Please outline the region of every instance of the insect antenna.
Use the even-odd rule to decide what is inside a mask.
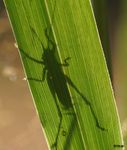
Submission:
[[[45,36],[46,36],[48,40],[48,46],[50,41],[52,44],[53,40],[52,42],[51,39],[48,37],[50,36],[52,32],[52,28],[54,23],[55,14],[56,6],[56,0],[55,0],[53,8],[53,13],[51,17],[49,17],[49,23],[46,29],[45,30]],[[48,30],[49,28],[49,32]]]

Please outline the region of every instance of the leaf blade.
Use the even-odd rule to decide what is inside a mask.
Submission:
[[[51,21],[54,11],[54,5],[53,1],[33,1],[33,5],[30,5],[30,1],[26,2],[21,0],[17,1],[13,0],[14,3],[5,0],[6,4],[13,24],[19,48],[23,47],[23,50],[29,54],[30,56],[40,60],[42,53],[41,43],[35,36],[31,30],[30,26],[34,26],[38,36],[44,42],[43,46],[48,44],[48,39],[45,34],[45,29],[52,24],[52,28],[53,34],[50,38],[54,38],[57,47],[56,54],[57,59],[61,63],[64,58],[68,57],[72,57],[68,68],[62,68],[62,74],[66,79],[66,83],[69,89],[70,97],[73,105],[72,112],[76,115],[64,115],[62,105],[58,95],[60,92],[55,91],[57,96],[56,102],[53,98],[50,85],[48,84],[49,80],[46,81],[48,82],[36,83],[30,79],[29,82],[35,101],[38,112],[43,125],[51,148],[57,141],[57,149],[62,149],[114,149],[114,144],[122,143],[120,128],[118,122],[118,117],[116,111],[116,107],[114,103],[114,99],[111,87],[111,85],[104,57],[95,24],[90,4],[88,0],[70,1],[62,2],[64,1],[56,1],[56,5],[53,23]],[[21,53],[28,78],[35,76],[41,80],[43,66],[38,66],[35,62],[25,58],[21,51]],[[18,16],[16,20],[14,19],[16,16],[13,9],[17,11]],[[71,132],[74,122],[77,126]],[[108,129],[108,131],[102,131],[101,127]],[[64,136],[62,131],[69,133]],[[59,114],[59,109],[62,115],[62,120]],[[33,10],[37,10],[36,16],[33,11]],[[71,141],[68,139],[72,133]],[[110,107],[110,111],[106,112]],[[42,23],[43,27],[40,28]]]

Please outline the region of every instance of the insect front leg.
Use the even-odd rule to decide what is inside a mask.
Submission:
[[[37,63],[42,65],[43,63],[44,65],[44,62],[40,60],[38,60],[32,57],[27,53],[20,48],[19,48],[21,53],[29,59]]]
[[[44,80],[31,77],[28,77],[27,80],[29,80],[37,82],[44,82],[42,81]]]
[[[44,67],[42,77],[42,79],[32,78],[34,77],[29,77],[26,79],[31,80],[38,82],[44,82],[45,80],[46,75],[47,71],[46,67]]]

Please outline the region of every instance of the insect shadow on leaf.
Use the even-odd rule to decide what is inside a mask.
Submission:
[[[61,128],[62,129],[63,129],[62,124],[63,116],[66,115],[74,115],[74,119],[75,117],[75,115],[71,101],[71,97],[67,86],[66,76],[64,74],[62,70],[62,66],[66,67],[69,66],[68,59],[69,61],[70,57],[67,57],[64,61],[64,63],[60,64],[57,60],[55,56],[55,51],[56,47],[55,43],[51,40],[49,39],[48,34],[48,29],[45,29],[45,35],[47,39],[48,45],[46,49],[37,35],[34,29],[31,26],[31,29],[33,33],[38,39],[41,43],[43,51],[42,58],[42,60],[38,60],[32,57],[24,51],[25,50],[20,49],[21,53],[23,54],[29,59],[39,64],[44,66],[43,68],[42,79],[38,79],[31,77],[29,77],[26,79],[31,80],[38,82],[44,82],[46,79],[50,91],[56,104],[59,117],[60,121],[59,120],[58,130],[55,142],[52,146],[53,147],[51,148],[56,147],[57,150],[58,144],[58,140]],[[65,136],[65,132],[67,134],[65,130],[62,130],[62,135]]]
[[[47,27],[45,30],[45,36],[48,42],[47,47],[44,47],[44,46],[41,40],[33,28],[31,27],[33,34],[34,35],[37,37],[41,44],[43,50],[42,59],[43,60],[38,60],[32,57],[24,51],[21,48],[20,50],[27,58],[39,64],[44,66],[43,68],[42,79],[37,79],[32,77],[28,77],[28,80],[31,80],[39,82],[44,82],[45,80],[46,79],[51,93],[55,101],[57,107],[60,120],[59,126],[58,128],[58,132],[56,137],[56,141],[53,145],[53,147],[55,146],[57,150],[57,148],[58,140],[61,127],[62,121],[64,115],[74,115],[73,105],[72,102],[71,98],[73,98],[70,95],[67,84],[69,84],[79,95],[84,101],[86,105],[88,105],[98,128],[99,129],[103,131],[107,131],[107,129],[106,129],[100,125],[100,124],[97,117],[96,117],[95,113],[91,104],[87,99],[79,90],[67,75],[65,75],[62,69],[62,67],[68,67],[69,65],[68,61],[70,58],[71,57],[67,57],[62,64],[57,61],[55,54],[56,45],[49,37]],[[56,97],[57,95],[57,99]]]
[[[68,137],[65,135],[69,134],[64,128],[62,132],[61,132],[60,132],[63,127],[62,126],[62,121],[64,116],[67,115],[73,115],[75,120],[75,115],[72,102],[73,97],[71,97],[67,84],[69,84],[79,95],[84,101],[86,105],[90,108],[91,114],[92,114],[96,124],[97,128],[101,130],[102,131],[107,131],[107,129],[106,129],[100,125],[100,124],[97,117],[91,104],[87,99],[80,91],[68,76],[64,74],[62,66],[63,67],[68,67],[69,65],[68,61],[70,60],[70,57],[67,57],[62,64],[57,59],[55,54],[57,48],[55,43],[54,40],[51,40],[49,34],[50,36],[51,29],[51,25],[50,23],[49,32],[47,27],[44,31],[45,37],[47,41],[47,47],[45,47],[35,30],[31,25],[30,28],[33,34],[33,37],[37,38],[41,45],[43,51],[41,59],[39,60],[33,57],[28,54],[21,48],[19,48],[22,54],[27,58],[32,61],[43,66],[42,78],[41,79],[37,79],[33,77],[29,77],[26,79],[31,80],[32,80],[36,82],[43,82],[46,80],[50,91],[55,102],[57,109],[60,122],[59,120],[59,122],[58,129],[56,137],[55,142],[52,146],[53,149],[55,146],[56,150],[57,150],[58,144],[58,140],[60,133],[65,137]],[[56,2],[55,0],[53,13],[52,20],[54,19],[54,14],[56,6]],[[70,136],[71,135],[67,136],[70,137]]]

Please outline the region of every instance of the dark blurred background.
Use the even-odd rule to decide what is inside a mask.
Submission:
[[[23,70],[19,56],[18,51],[14,45],[15,43],[14,37],[12,33],[11,27],[2,0],[0,0],[0,150],[29,150],[27,149],[34,150],[47,150],[46,142],[45,142],[44,138],[34,106],[26,81],[23,80],[24,76]],[[110,47],[108,50],[110,53],[112,65],[111,70],[112,82],[115,94],[118,109],[121,122],[122,130],[125,143],[125,147],[127,144],[127,93],[127,48],[127,4],[127,0],[105,0],[106,4],[107,5],[103,4],[105,11],[103,15],[99,12],[102,19],[107,18],[107,25],[109,33],[110,41]],[[103,0],[97,0],[102,2]],[[92,1],[96,2],[95,0]]]

